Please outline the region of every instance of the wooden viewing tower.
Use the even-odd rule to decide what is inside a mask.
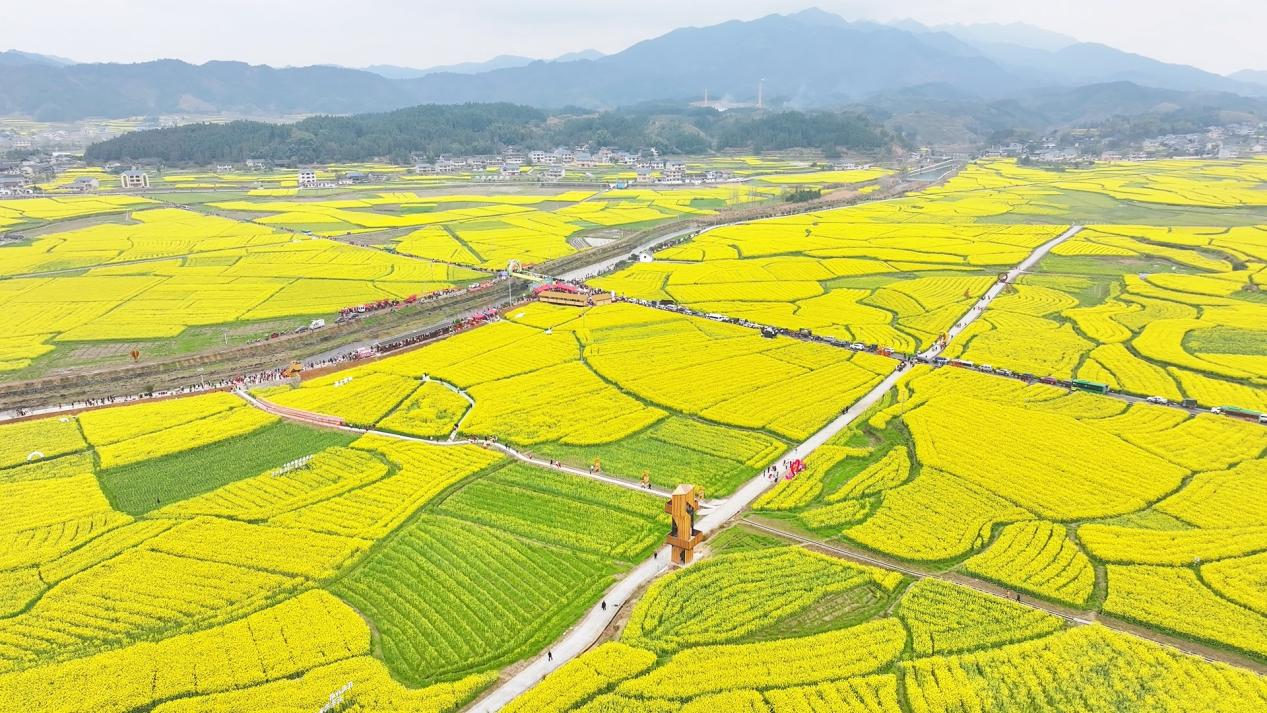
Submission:
[[[680,484],[665,505],[665,512],[671,515],[671,530],[665,542],[672,547],[671,556],[671,563],[677,565],[687,565],[693,560],[695,546],[704,540],[704,534],[694,527],[696,513],[699,508],[699,498],[694,485]]]

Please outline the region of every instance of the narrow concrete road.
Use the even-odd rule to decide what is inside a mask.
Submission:
[[[1028,271],[1058,245],[1075,236],[1084,229],[1082,225],[1074,225],[1055,238],[1039,246],[1024,260],[1006,273],[1007,277],[1006,283],[1001,281],[994,283],[969,311],[946,332],[947,340],[941,344],[937,344],[921,353],[921,356],[930,357],[939,355],[954,337],[958,335],[981,316],[992,301],[1000,295],[1007,285],[1012,283],[1022,274]]]
[[[505,682],[469,706],[466,710],[487,713],[498,711],[534,686],[554,670],[584,653],[595,643],[621,610],[628,604],[632,595],[668,569],[671,549],[665,545],[652,558],[644,561],[630,571],[602,596],[606,607],[601,604],[594,607],[561,639],[550,646],[549,654],[543,653]]]
[[[218,382],[210,385],[187,387],[182,389],[160,390],[150,394],[119,397],[110,400],[100,399],[100,403],[81,401],[36,408],[19,409],[7,409],[0,412],[0,424],[21,419],[28,419],[40,417],[51,417],[60,414],[71,414],[91,410],[124,406],[146,402],[157,401],[207,394],[216,391],[226,391],[231,389],[231,384]],[[282,384],[284,380],[255,382],[252,386],[265,386]]]
[[[431,439],[372,429],[368,429],[345,425],[337,417],[285,407],[278,406],[240,389],[233,391],[236,395],[262,411],[290,420],[321,428],[332,428],[352,433],[444,446],[473,445],[497,451],[513,458],[539,467],[604,483],[647,494],[667,498],[671,495],[670,491],[655,487],[645,487],[633,481],[562,464],[554,464],[550,460],[537,458],[499,442],[493,442],[475,438],[465,438]],[[466,394],[450,384],[445,384],[461,393]]]
[[[454,425],[450,434],[448,440],[455,441],[462,425],[472,412],[475,406],[475,401],[465,390],[449,382],[437,379],[428,379],[440,384],[462,397],[469,404],[462,415]]]
[[[472,706],[471,710],[491,713],[500,709],[535,685],[546,675],[592,646],[613,620],[629,595],[666,570],[669,555],[667,546],[658,551],[652,559],[643,562],[631,571],[604,596],[607,607],[596,606],[574,627],[550,649],[554,660],[545,655],[540,656],[510,679],[489,693]],[[797,459],[803,459],[851,424],[884,396],[907,371],[892,372],[838,417],[808,439],[783,454],[778,460],[781,475],[787,471],[781,463]],[[728,497],[720,500],[697,521],[697,528],[707,534],[712,534],[749,507],[754,501],[778,482],[759,474]]]
[[[693,232],[705,233],[722,225],[703,228],[692,226],[670,233],[651,238],[614,257],[583,267],[574,269],[555,276],[558,279],[573,281],[584,280],[609,271],[632,254],[649,250],[656,245],[680,238]]]
[[[478,700],[469,710],[490,713],[499,710],[565,663],[594,645],[613,619],[627,596],[666,570],[667,548],[662,548],[653,558],[640,564],[612,588],[604,599],[608,606],[596,606],[549,650],[554,656],[541,655],[511,678]],[[785,471],[783,463],[797,459],[804,459],[851,424],[882,399],[910,370],[903,368],[890,373],[825,427],[778,458],[781,476]],[[744,511],[759,497],[778,482],[759,474],[728,497],[715,503],[714,508],[696,523],[701,532],[711,534]],[[948,332],[947,342],[973,322],[1006,286],[1001,282],[993,286]],[[1042,245],[1008,273],[1008,282],[1040,260],[1053,248],[1079,232],[1082,227],[1074,226],[1056,238]],[[945,345],[925,352],[935,356]],[[613,606],[618,594],[620,605]]]

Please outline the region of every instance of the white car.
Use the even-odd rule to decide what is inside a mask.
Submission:
[[[993,373],[994,369],[991,365],[987,365],[983,364],[978,367],[978,370],[985,373]]]
[[[995,370],[996,374],[1010,377],[1015,375],[1010,369],[1003,368],[999,368]]]
[[[856,351],[862,351],[866,349],[865,345],[861,343],[856,342],[849,345],[849,348]]]
[[[1151,396],[1146,399],[1147,402],[1155,404],[1164,405],[1169,403],[1167,399],[1163,397],[1157,396]]]

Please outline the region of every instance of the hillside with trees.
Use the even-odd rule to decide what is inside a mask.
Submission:
[[[347,162],[383,158],[405,164],[414,156],[493,154],[506,148],[547,149],[562,145],[608,146],[633,151],[651,147],[665,154],[693,154],[728,148],[763,150],[801,148],[879,152],[893,144],[895,138],[880,125],[859,114],[819,112],[719,112],[711,109],[648,107],[614,112],[586,113],[578,109],[550,113],[521,105],[495,103],[491,104],[424,105],[390,112],[343,117],[319,116],[286,125],[241,120],[222,124],[200,124],[131,133],[90,146],[84,157],[95,164],[116,161],[157,161],[170,165],[193,165],[261,159],[281,163]]]

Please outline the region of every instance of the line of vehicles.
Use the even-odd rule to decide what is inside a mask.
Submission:
[[[937,366],[947,365],[976,370],[981,372],[1015,378],[1031,383],[1037,382],[1071,389],[1106,395],[1114,392],[1110,385],[1085,379],[1061,379],[1049,376],[1041,377],[1026,373],[1016,373],[1004,368],[996,368],[986,364],[979,365],[967,360],[934,357],[927,362]],[[1267,425],[1267,414],[1235,406],[1219,406],[1208,409],[1212,415],[1222,415]],[[1172,405],[1194,412],[1203,410],[1195,399],[1187,398],[1174,402],[1162,396],[1156,395],[1142,398],[1144,402],[1160,405]],[[1131,394],[1121,394],[1128,397],[1139,398]]]
[[[1115,393],[1109,385],[1084,379],[1067,379],[1016,372],[1006,368],[946,357],[904,353],[883,345],[842,340],[834,337],[814,335],[810,329],[792,329],[769,326],[717,313],[700,313],[672,302],[657,302],[618,297],[620,300],[759,330],[763,337],[772,338],[783,336],[826,344],[859,352],[866,352],[896,359],[909,364],[922,363],[937,367],[951,366],[1020,380],[1030,383],[1039,383],[1104,395]],[[1267,425],[1267,414],[1234,406],[1220,406],[1209,409],[1209,413],[1231,417]],[[1173,406],[1196,412],[1203,410],[1194,399],[1184,399],[1175,403],[1162,396],[1137,397],[1131,394],[1121,394],[1131,398],[1139,398],[1148,403]]]
[[[1040,377],[1026,373],[1017,373],[1004,368],[996,368],[986,364],[979,365],[967,360],[934,357],[929,360],[923,360],[936,366],[948,365],[1017,379],[1031,383],[1041,383],[1076,390],[1105,395],[1114,393],[1113,389],[1107,384],[1084,379],[1061,379],[1050,376]],[[1267,414],[1233,406],[1218,406],[1208,410],[1212,415],[1223,415],[1267,425]],[[1202,410],[1195,399],[1187,398],[1175,403],[1164,397],[1155,395],[1141,399],[1148,403],[1160,405],[1171,405],[1195,412]],[[1122,395],[1134,398],[1140,398],[1130,394]]]

